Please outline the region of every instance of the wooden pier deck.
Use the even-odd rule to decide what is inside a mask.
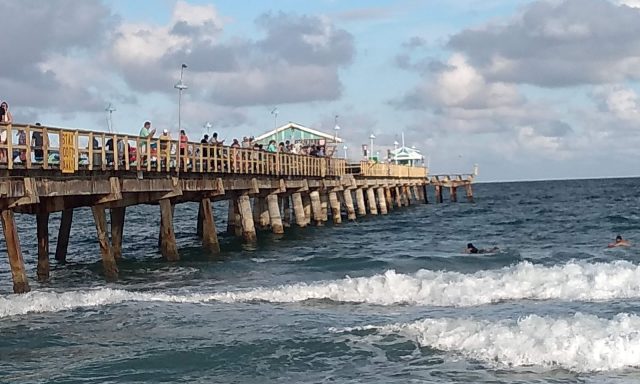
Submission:
[[[173,229],[173,215],[176,204],[196,201],[200,206],[195,229],[205,249],[213,254],[220,253],[215,215],[227,214],[227,231],[249,242],[255,242],[260,229],[282,234],[288,226],[322,225],[330,219],[335,225],[367,215],[387,214],[389,210],[417,203],[427,203],[427,187],[432,184],[436,190],[436,200],[442,203],[442,188],[449,187],[454,201],[456,187],[465,186],[469,200],[473,198],[471,191],[472,175],[429,176],[427,168],[363,162],[350,166],[342,159],[269,152],[190,142],[182,147],[177,140],[147,139],[129,135],[16,124],[0,126],[0,131],[6,130],[7,141],[0,143],[0,214],[13,281],[13,292],[22,293],[30,291],[15,220],[15,213],[36,215],[38,244],[37,279],[45,282],[49,277],[49,214],[62,211],[55,256],[56,262],[65,263],[74,208],[91,207],[95,223],[105,276],[109,281],[118,279],[118,261],[122,256],[122,238],[127,207],[139,204],[158,204],[161,221],[159,232],[159,248],[166,261],[180,260]],[[226,213],[214,212],[212,201],[229,201]]]

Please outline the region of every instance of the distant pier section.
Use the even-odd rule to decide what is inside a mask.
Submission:
[[[428,168],[366,161],[349,165],[345,159],[270,152],[204,143],[183,142],[110,133],[16,124],[0,126],[7,136],[0,144],[0,212],[15,293],[24,293],[30,290],[14,215],[18,213],[36,215],[38,245],[37,280],[47,281],[50,273],[49,215],[55,212],[62,212],[54,256],[58,263],[65,263],[75,207],[91,207],[105,276],[109,281],[118,279],[118,262],[122,257],[122,245],[127,207],[142,204],[159,205],[158,245],[162,256],[167,261],[180,261],[173,225],[174,210],[179,203],[194,202],[199,204],[198,216],[194,218],[194,232],[202,241],[203,248],[213,255],[220,253],[218,233],[224,231],[247,242],[255,242],[262,230],[282,234],[290,226],[324,225],[329,220],[335,225],[369,215],[385,215],[391,210],[420,203],[428,203],[427,187],[434,186],[436,202],[442,202],[443,189],[449,189],[451,201],[457,201],[457,188],[464,187],[468,200],[473,201],[472,184],[474,175],[429,175]],[[215,216],[226,216],[227,228],[217,229]],[[214,211],[214,201],[226,201],[227,209],[222,212]]]

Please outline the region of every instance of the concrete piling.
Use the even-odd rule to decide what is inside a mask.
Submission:
[[[254,243],[257,241],[257,237],[251,209],[251,204],[249,196],[245,194],[238,197],[238,206],[241,218],[242,232],[242,236],[245,242],[250,243]]]
[[[378,215],[378,211],[377,207],[375,194],[374,189],[375,188],[371,187],[367,189],[367,198],[369,206],[369,211],[371,215]]]
[[[118,270],[116,262],[113,256],[107,230],[105,208],[99,205],[92,207],[92,212],[93,214],[99,242],[105,277],[108,281],[115,281],[118,277]]]
[[[347,220],[352,221],[356,220],[356,214],[353,202],[352,194],[350,189],[345,188],[343,192],[343,198],[347,215]]]
[[[122,246],[123,234],[125,219],[125,207],[116,207],[110,209],[110,225],[112,252],[115,260],[120,260],[122,257]]]
[[[215,223],[215,217],[213,211],[213,207],[209,198],[202,198],[200,205],[202,212],[202,237],[203,247],[214,254],[220,253],[220,246],[217,234],[217,231]]]
[[[366,208],[364,196],[363,188],[358,188],[357,187],[355,195],[356,193],[357,212],[358,216],[366,216]]]
[[[384,187],[379,187],[377,190],[378,198],[378,202],[380,209],[380,214],[385,216],[388,212],[387,208],[385,192],[384,191]]]
[[[173,218],[174,206],[169,199],[163,199],[159,201],[161,214],[160,237],[161,243],[160,241],[161,254],[166,261],[179,261],[179,257],[173,225]]]
[[[36,215],[37,226],[38,248],[37,276],[39,282],[44,282],[48,280],[50,274],[49,251],[49,230],[48,226],[49,222],[49,212],[38,212]]]
[[[336,224],[341,224],[342,222],[340,202],[338,198],[337,193],[333,191],[329,192],[329,203],[331,207],[333,223]]]
[[[284,234],[284,228],[280,214],[280,208],[278,204],[279,199],[277,194],[271,194],[267,196],[267,200],[268,212],[270,217],[271,229],[274,234]]]
[[[3,210],[1,214],[1,218],[7,249],[8,256],[13,282],[13,289],[14,293],[26,293],[30,291],[19,239],[15,222],[14,212],[11,210]]]
[[[57,239],[55,258],[59,263],[66,263],[66,258],[71,229],[72,222],[73,218],[73,209],[66,209],[62,211],[61,216],[59,231]]]

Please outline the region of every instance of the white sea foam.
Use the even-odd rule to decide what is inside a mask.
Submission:
[[[297,302],[312,299],[326,299],[338,302],[366,303],[380,305],[394,305],[469,306],[487,304],[507,300],[531,299],[536,300],[554,299],[572,301],[599,301],[615,299],[640,297],[640,266],[624,261],[610,263],[597,263],[593,264],[574,262],[559,266],[547,267],[525,262],[498,270],[482,271],[471,274],[451,272],[421,270],[414,274],[401,274],[391,271],[375,276],[285,285],[276,287],[211,293],[196,293],[182,292],[174,294],[165,293],[131,292],[125,290],[105,288],[85,291],[73,291],[61,293],[45,292],[34,292],[24,295],[0,297],[0,317],[31,312],[59,311],[80,307],[115,304],[126,301],[155,301],[197,303],[216,301],[229,303],[255,301],[278,302]]]
[[[632,367],[640,367],[640,317],[621,313],[610,320],[589,315],[578,314],[565,318],[553,318],[531,315],[515,321],[492,322],[469,319],[427,319],[411,323],[390,325],[379,327],[367,326],[360,329],[376,329],[383,334],[399,334],[416,341],[420,345],[446,351],[459,353],[467,357],[479,360],[493,366],[504,367],[523,366],[560,367],[577,372],[604,371]]]

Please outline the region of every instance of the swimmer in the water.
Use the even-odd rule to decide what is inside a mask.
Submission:
[[[479,249],[475,247],[472,243],[468,243],[466,250],[465,248],[465,253],[470,254],[477,254],[490,253],[498,251],[499,249],[498,247],[494,247],[489,249]]]
[[[626,240],[623,239],[621,235],[617,235],[615,239],[615,242],[608,244],[608,248],[621,247],[627,247],[631,246],[630,242]]]

